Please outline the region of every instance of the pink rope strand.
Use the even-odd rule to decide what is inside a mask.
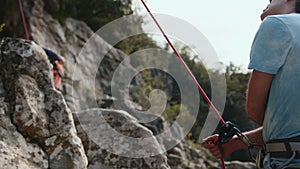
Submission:
[[[25,39],[28,40],[29,40],[29,36],[27,27],[25,18],[22,6],[21,0],[18,0],[19,7],[22,19],[23,25],[25,32]]]
[[[141,0],[148,12],[158,27],[168,43],[171,47],[178,58],[193,81],[198,88],[201,94],[216,114],[217,115],[219,119],[222,124],[225,124],[225,122],[220,114],[207,95],[201,86],[198,82],[193,74],[184,61],[177,50],[169,39],[166,35],[162,28],[161,27],[158,22],[152,14],[151,12],[143,0]]]
[[[193,74],[184,61],[177,50],[167,36],[156,19],[155,18],[148,7],[144,1],[145,0],[141,0],[144,6],[153,20],[158,27],[168,43],[171,47],[178,58],[184,67],[185,69],[188,73],[199,90],[201,94],[206,101],[210,106],[218,117],[221,123],[224,125],[225,123],[224,119],[222,117],[214,105],[205,92],[201,86],[198,82]],[[221,161],[222,165],[222,169],[226,169],[224,158],[222,158]]]

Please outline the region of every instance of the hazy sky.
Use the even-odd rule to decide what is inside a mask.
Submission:
[[[267,5],[269,1],[267,0],[220,0],[216,1],[210,0],[205,1],[201,0],[146,0],[147,5],[153,13],[167,14],[185,20],[197,28],[209,41],[214,48],[221,62],[227,65],[229,62],[233,62],[236,66],[240,66],[245,69],[247,69],[249,58],[250,48],[255,34],[261,22],[259,17],[262,11]],[[136,6],[139,6],[140,10],[146,12],[140,1],[140,0],[135,1]]]

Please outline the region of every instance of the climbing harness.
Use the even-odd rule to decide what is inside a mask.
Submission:
[[[28,40],[29,40],[29,36],[27,27],[25,18],[22,6],[21,0],[18,0],[18,3],[21,15],[24,29],[25,31],[25,39]]]
[[[201,86],[198,82],[195,77],[182,58],[177,50],[169,39],[164,31],[156,19],[153,15],[148,7],[144,1],[145,0],[141,0],[142,3],[160,31],[163,35],[175,54],[178,58],[193,81],[199,90],[202,96],[212,109],[218,117],[222,125],[221,129],[219,133],[219,139],[213,144],[223,144],[231,140],[231,138],[235,135],[236,135],[246,144],[251,148],[252,144],[246,136],[242,134],[242,133],[233,123],[229,122],[225,122],[221,115],[220,114],[217,109],[207,95]],[[224,159],[221,159],[222,167],[224,169],[226,169]]]
[[[298,136],[294,137],[285,139],[280,139],[268,141],[265,146],[265,148],[266,160],[269,168],[272,169],[281,169],[285,167],[287,165],[293,160],[296,159],[300,159],[300,153],[299,155],[300,149],[300,137]],[[272,165],[271,164],[271,158],[283,158],[287,159],[286,161],[281,164],[276,165],[278,166]]]

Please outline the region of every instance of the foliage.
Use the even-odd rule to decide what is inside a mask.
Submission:
[[[243,73],[239,67],[237,67],[231,63],[226,69],[225,76],[227,87],[225,108],[222,116],[226,121],[228,120],[234,123],[243,131],[254,129],[258,126],[248,118],[246,112],[246,93],[248,81],[250,74],[248,73]],[[197,122],[194,125],[190,132],[192,133],[187,136],[193,140],[199,140],[199,135],[201,131],[209,110],[209,105],[201,99],[200,106],[197,118]],[[210,98],[210,85],[209,78],[205,69],[201,63],[195,63],[187,60],[187,64],[196,76],[198,81],[207,93]],[[232,160],[251,161],[247,151],[240,150],[234,153],[226,159],[228,160]],[[215,71],[213,76],[222,76],[222,73]],[[202,75],[202,77],[198,75]],[[197,69],[195,67],[196,65]]]
[[[164,118],[168,121],[174,121],[174,120],[178,121],[178,119],[176,119],[180,113],[181,118],[179,122],[179,124],[185,124],[189,123],[189,122],[194,120],[186,106],[182,105],[177,103],[171,102],[166,109],[163,114],[162,114]]]
[[[247,130],[254,127],[255,125],[247,118],[246,111],[246,93],[248,81],[250,74],[241,73],[237,67],[235,67],[232,63],[228,66],[227,67],[226,72],[227,90],[226,103],[224,112],[224,118],[229,120],[236,124],[243,130]]]
[[[5,26],[5,24],[1,24],[0,27],[0,32],[4,30],[3,29]]]
[[[143,32],[142,28],[143,20],[142,16],[136,15],[131,8],[132,4],[132,0],[88,0],[90,1],[82,0],[64,0],[60,2],[60,10],[52,14],[55,17],[61,21],[64,21],[67,17],[71,17],[80,20],[84,21],[95,32],[103,26],[111,22],[124,16],[131,15],[133,16],[132,19],[128,20],[129,23],[114,26],[113,30],[107,34],[101,35],[101,37],[109,42],[109,39],[121,39],[115,47],[122,50],[125,54],[130,54],[143,48],[153,47],[157,47],[156,43],[149,37],[145,34],[140,34],[129,38],[123,39],[123,36],[134,35],[140,32]]]
[[[88,0],[90,1],[82,0],[63,0],[61,1],[60,2],[60,10],[57,12],[53,13],[53,15],[62,20],[68,17],[72,17],[81,20],[85,21],[94,31],[98,29],[107,23],[112,21],[125,15],[131,14],[132,13],[131,6],[131,0]]]
[[[155,41],[151,39],[148,35],[144,34],[140,34],[126,39],[122,41],[121,41],[114,46],[119,49],[120,49],[126,54],[131,54],[137,51],[145,49],[154,48],[158,48]]]
[[[217,70],[209,70],[213,74],[214,78],[218,78],[218,76],[225,76],[227,87],[225,108],[224,110],[223,117],[225,120],[229,120],[236,124],[239,128],[243,131],[255,128],[256,126],[252,121],[247,118],[245,106],[246,100],[246,93],[249,76],[251,74],[241,72],[241,68],[234,66],[231,62],[231,64],[227,66],[225,74]],[[190,59],[193,57],[188,57],[188,52],[185,51],[182,56],[187,64],[206,93],[211,99],[211,88],[208,73],[207,71],[201,62]],[[207,117],[210,106],[202,98],[201,100],[196,123],[194,125],[189,136],[190,139],[197,140],[199,139],[199,135]],[[175,101],[179,98],[173,98]]]

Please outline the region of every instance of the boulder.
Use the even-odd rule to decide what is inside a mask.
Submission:
[[[125,111],[105,109],[91,109],[86,111],[76,113],[80,123],[79,135],[82,131],[85,134],[80,134],[86,136],[90,139],[82,138],[87,149],[86,151],[89,159],[89,169],[96,168],[100,166],[113,166],[113,168],[124,168],[137,169],[141,168],[146,169],[170,169],[170,168],[167,162],[167,158],[160,144],[153,135],[151,131],[139,123],[138,120]]]

